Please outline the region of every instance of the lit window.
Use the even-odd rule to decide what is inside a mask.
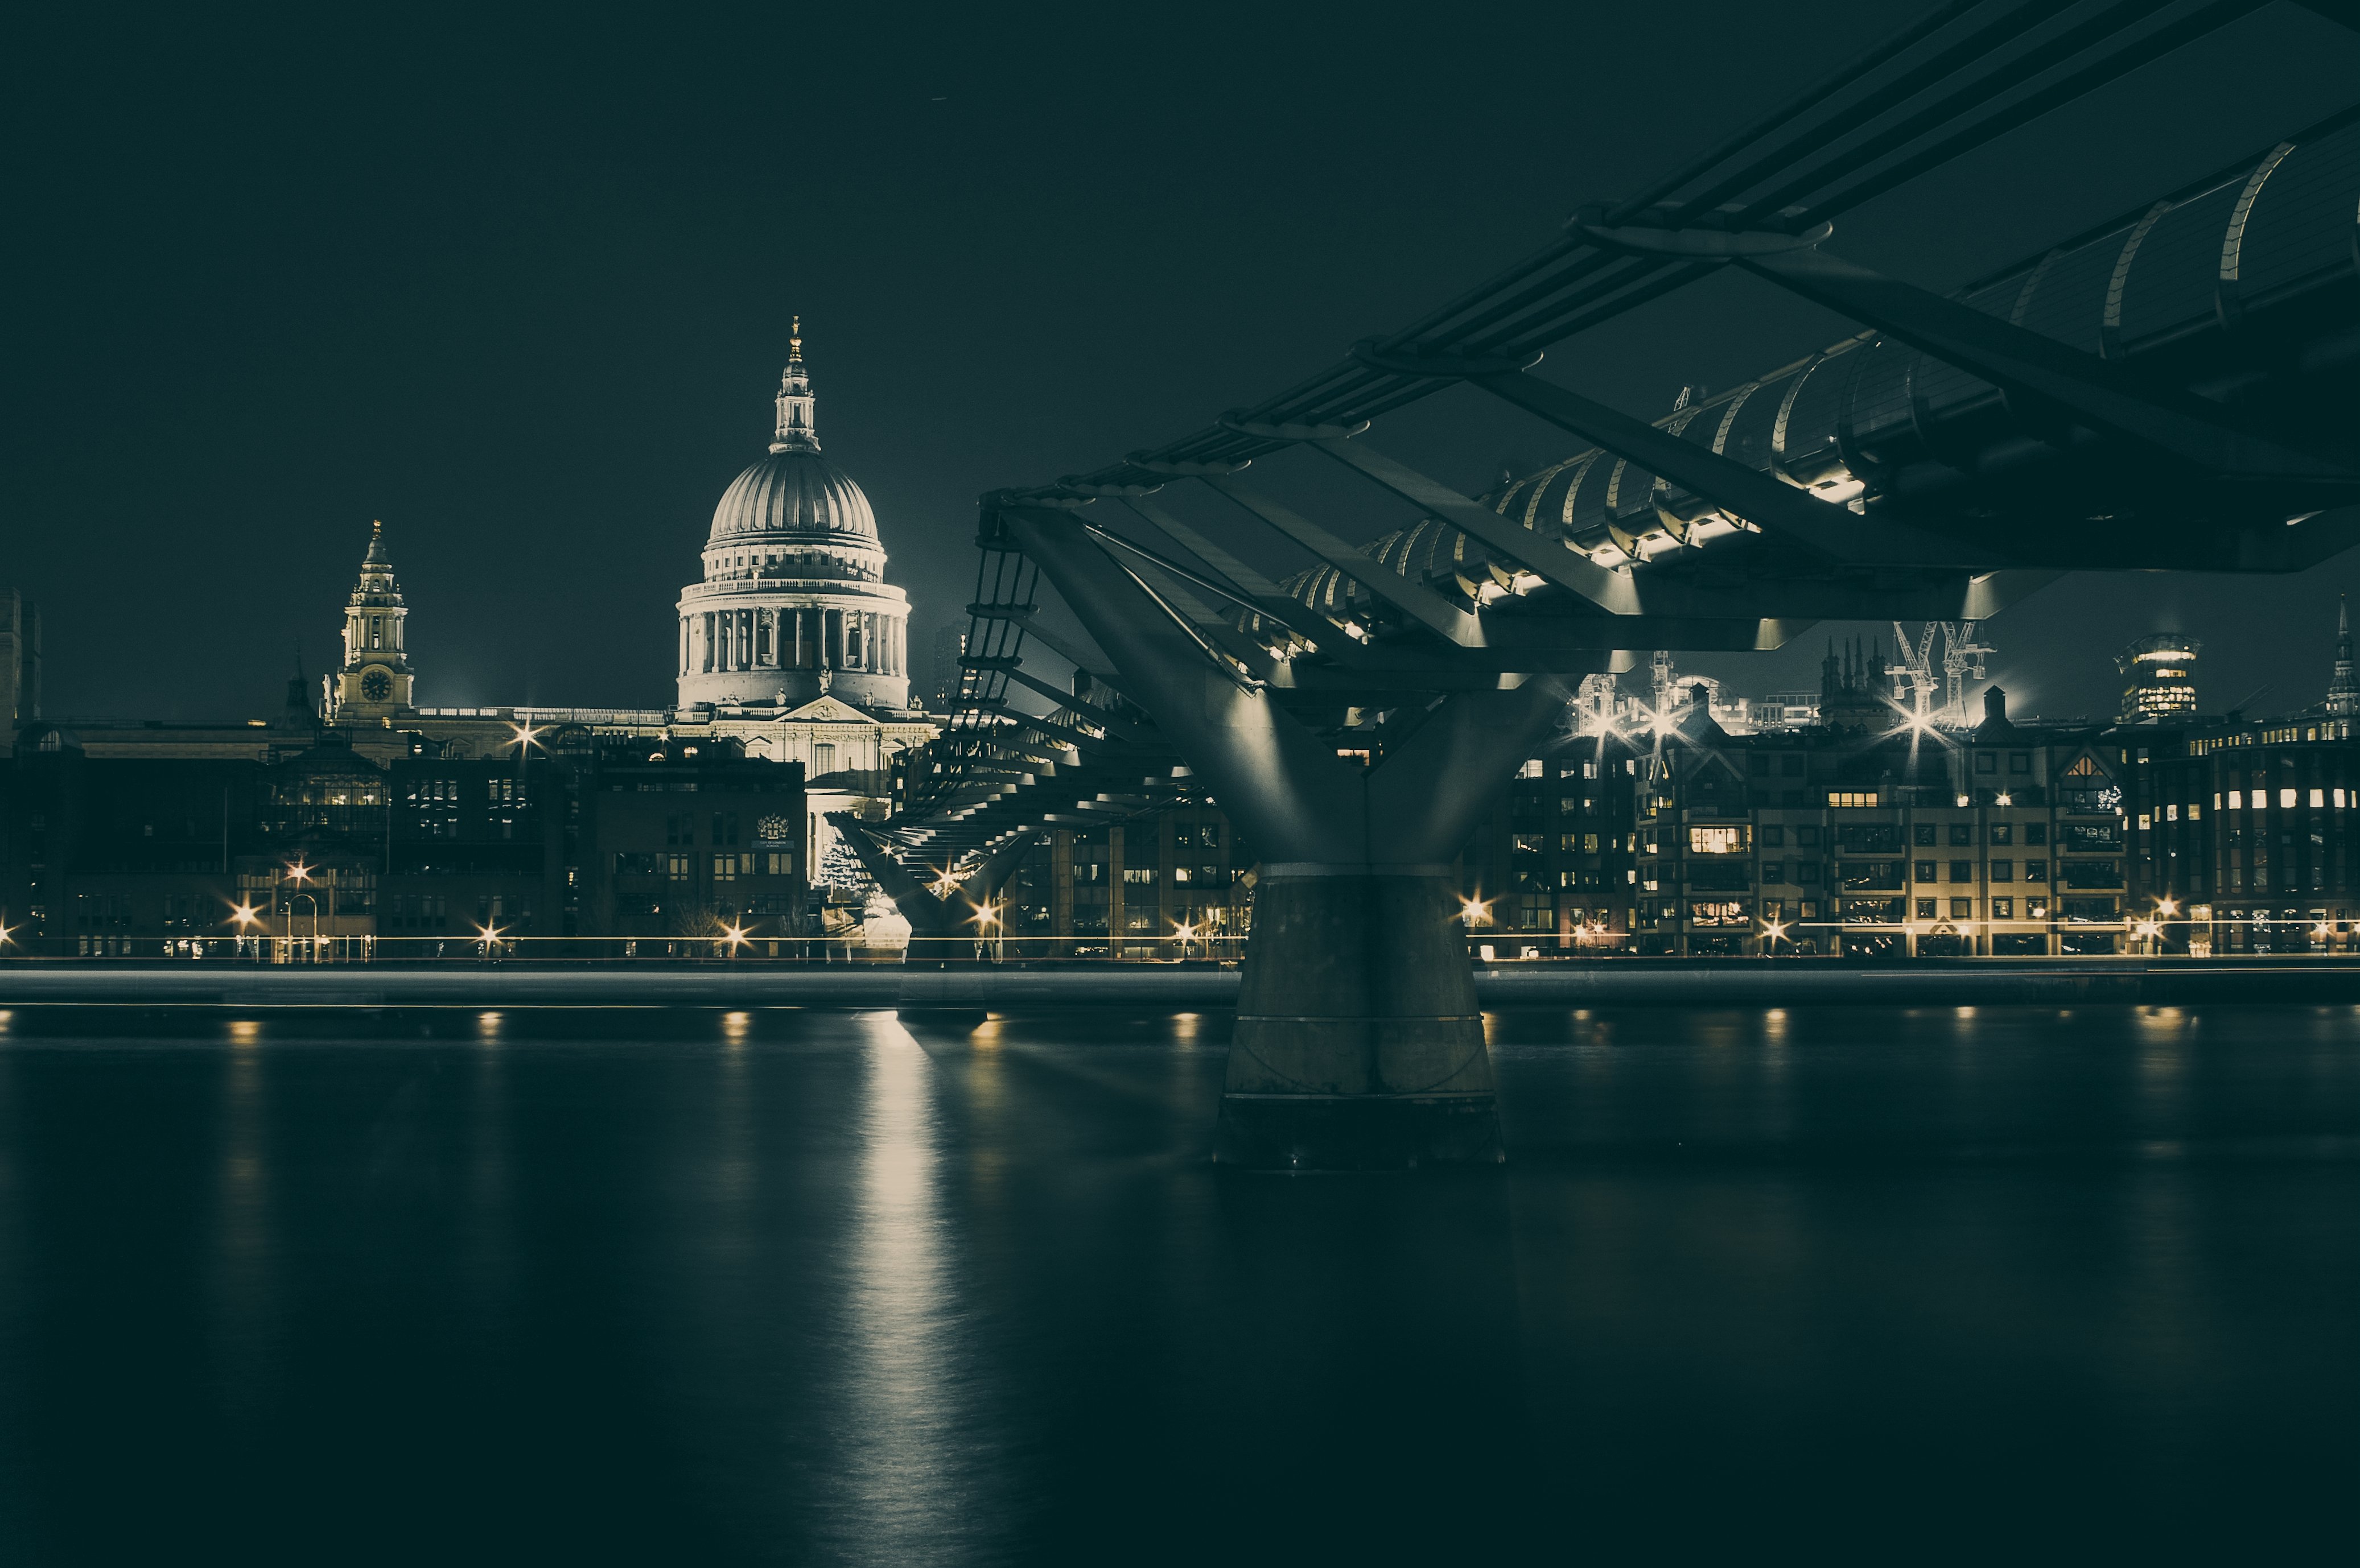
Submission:
[[[2281,808],[2291,808],[2296,805],[2298,791],[2293,789],[2282,788],[2279,791],[2279,804]]]
[[[1520,779],[1536,779],[1544,777],[1544,762],[1540,759],[1535,758],[1525,761],[1518,770],[1516,777]]]
[[[2324,791],[2320,789],[2311,789],[2309,792],[2309,805],[2314,808],[2324,806]]]
[[[1730,826],[1689,827],[1688,832],[1688,851],[1693,854],[1740,854],[1749,851],[1748,830],[1745,826]]]
[[[2232,789],[2228,794],[2228,807],[2232,810],[2238,810],[2243,808],[2243,796],[2241,791]]]

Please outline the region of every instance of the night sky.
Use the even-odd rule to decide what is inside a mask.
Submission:
[[[456,12],[260,21],[80,8],[19,23],[6,93],[10,297],[1,578],[45,606],[49,713],[184,719],[260,716],[276,708],[298,647],[315,678],[327,665],[371,518],[386,520],[423,703],[665,704],[672,697],[672,606],[730,477],[765,451],[791,315],[802,314],[824,445],[871,495],[912,615],[913,665],[972,595],[974,496],[1092,467],[1287,385],[1546,241],[1573,205],[1618,195],[1883,34],[1916,7],[1828,3],[1797,5],[1420,7],[767,8],[692,27],[650,8],[575,8],[529,23]],[[2360,36],[2280,3],[1845,220],[1833,249],[1944,289],[2251,151],[2348,103],[2360,81]],[[2017,714],[2111,713],[2117,647],[2158,628],[2201,637],[2200,692],[2215,708],[2269,681],[2266,710],[2317,702],[2327,679],[2337,593],[2360,589],[2360,553],[2294,579],[2087,575],[2043,590],[1988,627]],[[1745,278],[1720,278],[1553,351],[1541,371],[1652,418],[1688,383],[1723,387],[1854,330]],[[1476,392],[1457,390],[1380,423],[1371,442],[1471,492],[1574,444]],[[1371,489],[1336,489],[1307,456],[1256,469],[1353,538],[1397,522]],[[1683,660],[1747,693],[1814,681],[1827,626],[1783,655]]]

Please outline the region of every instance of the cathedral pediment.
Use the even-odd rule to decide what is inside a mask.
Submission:
[[[847,723],[869,724],[874,722],[869,715],[847,703],[835,698],[824,696],[803,706],[781,714],[778,723]]]

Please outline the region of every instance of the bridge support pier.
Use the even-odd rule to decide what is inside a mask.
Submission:
[[[1260,1170],[1377,1171],[1436,1164],[1495,1163],[1504,1159],[1483,1029],[1459,920],[1459,899],[1445,867],[1403,866],[1394,874],[1360,874],[1372,868],[1267,865],[1260,881],[1215,1140],[1215,1163]]]
[[[1043,508],[1005,506],[999,516],[1118,668],[1129,697],[1151,713],[1260,853],[1261,868],[1213,1158],[1223,1166],[1277,1171],[1379,1171],[1503,1160],[1488,1057],[1451,866],[1504,778],[1557,728],[1568,697],[1558,679],[1501,675],[1496,685],[1424,699],[1373,768],[1339,758],[1336,744],[1254,689],[1214,667],[1167,609],[1087,539],[1073,517]]]

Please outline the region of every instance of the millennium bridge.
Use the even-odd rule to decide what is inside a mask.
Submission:
[[[1248,1168],[1373,1169],[1502,1159],[1491,1073],[1448,865],[1495,787],[1562,721],[1573,683],[1630,668],[1644,649],[1775,649],[1819,619],[1981,620],[2073,570],[2297,572],[2360,540],[2360,460],[2350,386],[2360,351],[2360,107],[2304,128],[1944,295],[1847,260],[1839,225],[1848,212],[2176,50],[2197,49],[2254,1],[1953,0],[1639,191],[1579,208],[1535,253],[1400,328],[1361,340],[1308,379],[1114,463],[981,497],[978,581],[958,713],[889,822],[842,824],[922,936],[967,932],[1045,824],[1104,824],[1194,791],[1212,796],[1262,853],[1214,1158]],[[1594,401],[1536,372],[1545,351],[1730,268],[1848,318],[1857,334],[1653,417]],[[1569,438],[1563,460],[1468,496],[1383,453],[1380,419],[1459,387],[1534,415]],[[1337,463],[1419,517],[1381,537],[1283,505],[1249,470],[1305,462]],[[1306,567],[1268,576],[1186,519],[1201,491]],[[1088,635],[1085,645],[1042,618],[1044,584]]]

